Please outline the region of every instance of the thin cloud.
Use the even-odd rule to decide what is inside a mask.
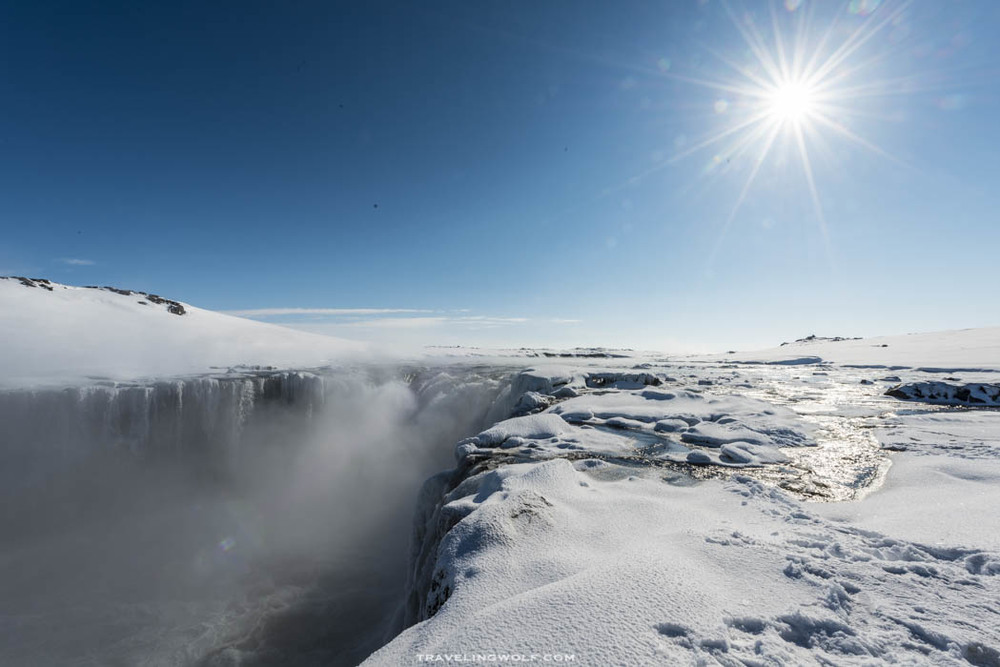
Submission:
[[[303,317],[318,320],[329,318],[325,325],[339,329],[429,329],[446,327],[465,331],[509,327],[534,323],[544,323],[562,325],[579,323],[581,320],[556,318],[539,320],[523,317],[500,317],[484,315],[471,315],[469,309],[460,309],[448,311],[410,308],[294,308],[284,307],[220,311],[230,315],[254,318],[285,317],[292,318],[286,321],[278,320],[277,323],[294,326],[303,324]]]
[[[347,309],[343,308],[264,308],[262,309],[230,310],[220,311],[226,314],[244,317],[263,317],[293,315],[322,315],[337,316],[399,314],[409,313],[414,314],[429,313],[434,311],[417,309],[396,309],[362,308]]]
[[[342,326],[361,328],[421,328],[438,327],[446,325],[462,326],[468,328],[488,328],[521,324],[529,322],[529,318],[504,318],[483,316],[451,317],[439,316],[435,317],[389,317],[364,320],[346,323]]]
[[[482,316],[464,316],[462,317],[451,318],[452,320],[462,322],[473,322],[478,323],[482,322],[502,324],[510,324],[523,323],[529,321],[528,318],[519,317],[505,318]]]
[[[96,264],[96,262],[92,260],[79,258],[60,258],[58,261],[71,266],[92,266]]]
[[[442,317],[386,317],[382,318],[372,319],[351,322],[343,324],[342,326],[360,328],[378,328],[405,329],[439,327],[451,321],[450,318]]]

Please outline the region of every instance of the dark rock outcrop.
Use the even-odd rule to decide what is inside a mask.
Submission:
[[[944,382],[913,382],[904,384],[898,384],[887,390],[884,394],[904,400],[908,400],[942,404],[986,406],[1000,406],[1000,384],[974,383],[962,385],[955,385]]]
[[[137,296],[143,298],[137,302],[143,306],[151,303],[164,306],[169,314],[183,316],[187,312],[183,304],[177,301],[164,298],[154,294],[148,294],[144,292],[119,288],[111,286],[104,286],[88,285],[83,288],[108,291],[123,296]],[[54,291],[54,286],[48,279],[40,278],[30,278],[19,276],[2,276],[0,279],[18,280],[22,286],[33,288],[41,288],[48,291]],[[66,286],[61,286],[64,290]]]

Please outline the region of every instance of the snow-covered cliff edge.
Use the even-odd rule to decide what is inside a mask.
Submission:
[[[404,633],[368,659],[370,665],[515,661],[584,664],[869,664],[875,662],[989,665],[1000,661],[1000,545],[995,507],[1000,501],[1000,412],[929,405],[915,412],[885,392],[901,380],[885,374],[884,365],[905,366],[908,380],[936,374],[895,359],[865,369],[816,361],[793,364],[731,364],[711,360],[640,360],[640,369],[538,367],[518,380],[520,414],[456,445],[456,469],[429,479],[419,498],[410,565]],[[990,373],[993,337],[980,334],[990,345],[953,358],[955,374]]]

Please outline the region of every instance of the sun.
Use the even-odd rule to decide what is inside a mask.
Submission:
[[[709,117],[722,121],[719,129],[686,146],[671,158],[672,163],[703,150],[712,152],[702,173],[745,173],[743,185],[720,229],[713,256],[722,242],[765,163],[783,147],[798,156],[798,167],[828,255],[832,257],[826,220],[813,167],[815,154],[825,148],[822,157],[831,158],[829,138],[839,138],[898,164],[902,163],[877,145],[853,132],[850,120],[871,116],[864,101],[888,94],[894,82],[872,78],[873,67],[887,56],[873,37],[899,23],[911,0],[875,2],[870,11],[855,11],[854,3],[846,7],[847,17],[836,15],[814,30],[813,6],[803,9],[801,0],[767,0],[766,5],[771,31],[759,30],[753,11],[736,12],[726,0],[721,0],[721,5],[742,39],[742,46],[719,51],[706,45],[706,49],[722,66],[715,76],[691,76],[671,72],[672,78],[712,90],[718,96],[709,107]],[[847,30],[846,20],[854,24],[853,30]]]
[[[774,119],[783,122],[801,123],[805,121],[818,110],[818,103],[816,91],[803,82],[795,81],[791,81],[780,84],[770,91],[767,101],[767,111]]]

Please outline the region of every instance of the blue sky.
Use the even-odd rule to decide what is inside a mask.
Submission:
[[[196,305],[355,338],[496,345],[612,345],[681,350],[765,346],[806,335],[874,335],[1000,324],[992,286],[1000,243],[1000,127],[999,2],[946,0],[928,3],[692,0],[672,2],[332,2],[4,3],[0,10],[0,93],[4,102],[0,122],[0,273],[40,276],[71,284],[108,284],[161,293]],[[809,94],[811,108],[794,120],[774,115],[768,60],[781,61],[776,34],[790,64],[796,43],[813,70],[840,52]],[[800,127],[809,165],[806,170],[794,128]]]

